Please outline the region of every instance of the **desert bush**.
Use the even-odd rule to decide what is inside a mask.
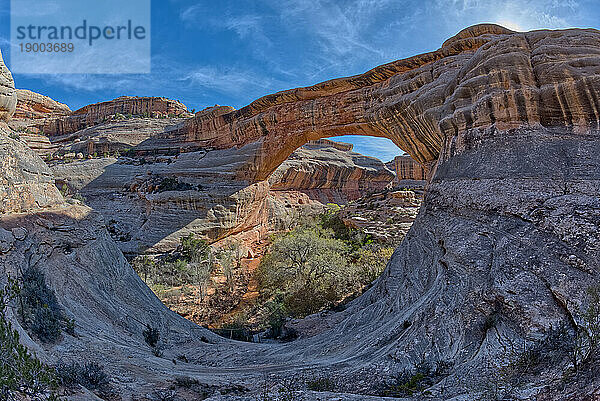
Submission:
[[[109,384],[109,379],[102,366],[94,362],[90,362],[82,364],[75,362],[69,363],[59,363],[55,368],[59,384],[65,388],[72,389],[79,385],[91,390],[103,388]]]
[[[331,378],[327,377],[316,377],[311,379],[306,382],[307,387],[309,390],[318,392],[333,391],[335,390],[335,382]]]
[[[18,332],[14,330],[6,315],[6,309],[11,302],[18,298],[20,288],[16,281],[9,279],[8,285],[0,290],[0,400],[19,399],[14,398],[15,394],[28,395],[30,399],[45,400],[56,400],[57,379],[53,369],[43,364],[36,358],[21,344]]]
[[[167,191],[181,191],[190,190],[194,189],[194,186],[190,184],[181,182],[176,178],[170,177],[166,177],[161,180],[154,192],[159,193]]]
[[[40,270],[34,267],[29,267],[23,274],[22,280],[23,284],[19,296],[19,309],[24,327],[31,331],[40,340],[46,342],[54,342],[58,339],[63,328],[72,333],[74,330],[74,322],[65,315],[53,291],[47,286],[44,273]]]
[[[9,135],[10,138],[17,141],[20,141],[20,136],[15,132],[10,132]]]
[[[281,334],[282,328],[288,315],[287,309],[284,303],[279,299],[276,298],[266,303],[265,308],[267,315],[266,320],[271,331],[274,337],[279,337]]]
[[[373,245],[366,245],[355,252],[353,256],[354,259],[352,264],[357,275],[359,283],[371,283],[379,277],[384,270],[394,251],[394,247],[389,247],[371,244]]]
[[[413,396],[417,394],[427,394],[426,389],[448,376],[452,363],[442,360],[432,364],[422,361],[411,369],[406,369],[396,376],[392,377],[392,380],[385,383],[382,389],[380,389],[380,394],[384,396],[399,397]]]
[[[207,260],[210,256],[211,249],[207,242],[201,239],[196,238],[194,234],[192,232],[186,236],[180,239],[180,244],[178,248],[184,259],[189,262],[202,262]]]
[[[144,282],[148,283],[149,276],[152,277],[155,271],[156,266],[156,262],[151,258],[147,255],[142,255],[132,260],[132,266],[136,272],[144,281]]]
[[[279,290],[286,294],[284,298],[284,303],[287,309],[293,316],[302,317],[327,307],[331,307],[343,294],[347,287],[347,277],[343,276],[347,266],[348,247],[343,241],[333,238],[332,231],[309,228],[298,228],[287,234],[276,239],[272,245],[268,254],[264,256],[259,267],[259,279],[262,291],[267,293]]]
[[[179,387],[188,388],[188,389],[193,387],[194,386],[199,384],[199,380],[186,376],[180,376],[175,378],[175,385]]]
[[[257,313],[260,317],[259,326],[272,329],[274,333],[280,332],[282,323],[287,316],[302,317],[329,308],[341,308],[343,304],[358,295],[382,273],[393,252],[393,248],[376,244],[370,236],[360,230],[347,228],[339,216],[341,208],[334,204],[328,204],[326,211],[316,219],[306,220],[304,224],[286,233],[274,236],[273,241],[267,253],[262,259],[257,272],[262,302]]]
[[[228,290],[231,292],[234,290],[234,271],[236,264],[235,255],[232,250],[228,249],[223,249],[217,254],[217,258],[225,276]]]

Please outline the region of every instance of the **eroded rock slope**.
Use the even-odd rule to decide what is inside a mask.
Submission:
[[[412,372],[426,365],[440,367],[428,382],[428,397],[436,399],[488,399],[491,387],[503,396],[524,399],[593,399],[599,395],[598,375],[573,373],[572,349],[580,338],[592,338],[594,328],[584,314],[590,302],[587,289],[600,281],[600,198],[600,138],[600,32],[591,29],[516,33],[491,24],[468,28],[444,43],[440,50],[378,67],[368,73],[267,96],[238,111],[220,107],[197,115],[179,130],[189,141],[223,149],[248,149],[252,164],[229,165],[229,173],[255,182],[265,179],[289,154],[308,140],[344,133],[386,136],[429,168],[430,179],[421,212],[375,285],[343,311],[323,317],[325,332],[284,345],[190,342],[177,344],[177,352],[185,353],[188,363],[175,366],[168,360],[145,356],[121,328],[104,337],[83,336],[82,348],[67,347],[70,354],[89,358],[89,350],[120,348],[122,354],[108,352],[107,361],[123,394],[139,388],[165,385],[172,376],[182,374],[207,382],[230,381],[255,389],[263,373],[298,380],[297,388],[303,388],[302,376],[324,375],[334,381],[338,399],[354,399],[348,393],[379,392],[391,375]],[[91,297],[82,301],[93,314],[73,307],[74,314],[100,329],[120,326],[111,311],[99,326],[98,317],[109,305],[96,299],[96,292],[86,280],[84,287]],[[137,283],[126,297],[118,291],[111,293],[122,307],[171,316],[155,302],[142,306],[137,302],[148,291]],[[526,351],[553,344],[534,367],[506,380],[506,368]],[[84,255],[91,275],[96,265],[119,271],[107,288],[114,288],[133,273],[116,252],[114,261],[97,261],[93,253]],[[191,326],[175,316],[168,320],[169,345]],[[76,293],[69,281],[62,283],[61,302],[69,304],[69,294]],[[11,250],[2,257],[17,264],[20,252]],[[560,346],[550,341],[556,329],[562,333]],[[304,392],[306,400],[331,396]],[[102,234],[107,247],[116,249],[107,236]],[[53,357],[61,345],[45,350]],[[8,228],[9,215],[3,215],[2,226]],[[581,362],[588,354],[580,352],[575,359]],[[124,373],[136,370],[135,379]],[[175,350],[166,348],[169,359]]]

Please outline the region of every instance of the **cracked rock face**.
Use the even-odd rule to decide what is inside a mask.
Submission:
[[[86,252],[79,254],[88,281],[75,269],[75,282],[53,281],[60,298],[81,321],[107,333],[99,337],[85,329],[78,344],[67,342],[68,355],[89,358],[90,351],[110,350],[103,355],[124,394],[143,394],[156,386],[168,387],[169,379],[181,373],[208,383],[238,383],[256,389],[262,373],[295,379],[314,372],[335,378],[338,392],[373,392],[386,377],[427,364],[443,363],[448,370],[428,389],[431,399],[476,399],[502,378],[498,365],[547,337],[557,328],[564,330],[566,341],[572,346],[576,332],[587,333],[591,330],[582,313],[590,302],[585,289],[600,282],[600,116],[600,32],[593,30],[538,31],[518,34],[494,25],[470,27],[445,43],[440,50],[378,67],[365,74],[267,96],[236,112],[223,107],[199,114],[185,125],[187,138],[223,148],[245,144],[254,154],[255,170],[237,164],[228,173],[244,173],[250,180],[262,180],[305,140],[348,132],[389,137],[419,161],[428,164],[431,176],[420,213],[383,274],[370,289],[341,312],[322,317],[327,330],[308,338],[277,345],[203,341],[193,335],[190,323],[166,313],[137,281],[105,232],[84,231],[68,239]],[[567,353],[552,362],[544,356],[537,370],[520,374],[520,384],[512,389],[517,399],[593,399],[598,396],[598,375],[576,376],[562,388],[555,387],[571,362]],[[118,308],[119,303],[127,312],[140,308],[145,319],[152,317],[151,308],[169,325],[164,359],[149,357],[134,326]],[[27,241],[33,241],[33,224],[11,223],[5,216],[0,223],[9,236],[16,225],[28,229]],[[54,252],[46,265],[67,277],[61,254]],[[2,258],[16,267],[21,253],[9,250]],[[174,366],[168,359],[184,352],[190,364]],[[91,285],[98,271],[105,275],[96,288]],[[46,350],[47,355],[58,356],[59,345]],[[126,293],[119,279],[131,286]],[[76,306],[69,294],[78,293]],[[25,246],[13,240],[12,247]],[[136,371],[136,379],[125,372]]]
[[[16,108],[17,96],[14,86],[12,75],[5,65],[0,54],[0,121],[8,121],[14,113]]]
[[[39,157],[35,152],[27,147],[21,142],[7,136],[8,128],[0,126],[0,168],[1,172],[0,177],[0,213],[27,212],[56,205],[63,202],[62,196],[54,184],[54,180],[50,169]]]

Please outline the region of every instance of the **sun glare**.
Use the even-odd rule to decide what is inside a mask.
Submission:
[[[518,23],[508,20],[501,20],[495,23],[511,30],[520,32],[524,31],[523,27],[521,27]]]

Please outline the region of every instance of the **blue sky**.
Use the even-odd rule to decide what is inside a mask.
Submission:
[[[576,27],[600,27],[600,2],[596,0],[532,0],[526,1],[428,0],[250,0],[246,1],[152,0],[152,73],[137,75],[34,75],[14,74],[16,86],[45,94],[76,109],[90,103],[107,100],[123,95],[164,96],[176,99],[197,110],[217,104],[240,107],[265,94],[294,87],[310,85],[327,79],[361,73],[383,63],[437,49],[443,41],[469,25],[485,22],[495,22],[517,30]],[[353,136],[341,139],[355,144],[355,150],[387,160],[402,152],[385,139]],[[0,0],[0,48],[9,66],[9,0]]]

